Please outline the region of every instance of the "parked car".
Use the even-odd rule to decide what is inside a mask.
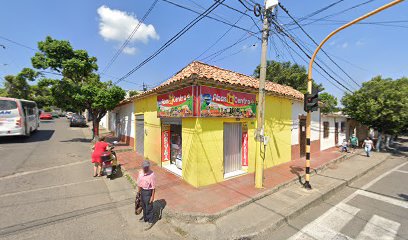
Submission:
[[[79,127],[83,127],[87,126],[86,118],[84,116],[77,114],[73,114],[70,120],[70,127],[74,127],[75,126]]]
[[[53,118],[59,118],[59,114],[57,112],[53,112],[51,113]]]
[[[72,112],[68,112],[67,111],[66,116],[67,119],[71,119],[73,114]]]
[[[40,117],[38,117],[42,120],[52,120],[53,118],[52,114],[48,112],[41,112]]]

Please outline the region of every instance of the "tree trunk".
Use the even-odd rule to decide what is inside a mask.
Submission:
[[[379,131],[378,136],[378,138],[376,146],[376,151],[379,152],[382,146],[382,144],[383,132],[381,131]]]
[[[93,140],[98,140],[99,138],[99,120],[98,122],[97,118],[93,118]]]

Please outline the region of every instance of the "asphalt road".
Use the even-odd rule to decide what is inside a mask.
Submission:
[[[66,119],[62,118],[57,120],[42,122],[39,130],[29,138],[0,138],[0,239],[111,239],[175,239],[171,229],[167,224],[160,221],[149,231],[143,231],[144,226],[138,222],[139,216],[133,215],[134,190],[124,177],[112,180],[92,177],[92,165],[90,159],[90,143],[85,134],[88,129],[76,128],[70,128]]]
[[[408,239],[408,159],[407,155],[408,151],[408,141],[405,141],[400,149],[406,153],[404,155],[396,154],[387,159],[385,163],[379,167],[325,201],[310,209],[305,212],[278,229],[273,231],[264,233],[252,239],[288,239],[293,240],[300,239],[304,240],[314,239],[319,240],[342,239],[355,239],[360,240],[365,239],[381,240]],[[368,157],[366,161],[371,161]]]

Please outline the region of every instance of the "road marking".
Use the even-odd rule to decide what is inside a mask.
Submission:
[[[377,200],[381,201],[394,205],[404,208],[408,208],[408,202],[406,201],[401,200],[389,197],[371,192],[359,190],[358,189],[357,194]]]
[[[348,205],[344,203],[340,203],[330,209],[318,218],[309,224],[305,226],[302,230],[290,238],[290,240],[309,239],[316,239],[320,240],[333,239],[353,239],[339,232],[361,209]]]
[[[39,191],[48,190],[56,188],[66,187],[75,185],[87,183],[92,182],[99,181],[103,180],[100,178],[95,178],[97,179],[93,179],[85,181],[80,182],[70,183],[60,185],[56,185],[47,187],[40,188],[28,190],[18,192],[8,193],[0,195],[0,197],[8,197],[17,195],[22,194],[34,192]]]
[[[62,165],[55,166],[41,169],[37,170],[22,172],[17,173],[2,177],[0,177],[0,180],[4,180],[9,179],[26,175],[31,174],[39,173],[42,172],[56,169],[60,168],[65,167],[82,164],[87,162],[91,162],[88,160],[83,160],[85,161],[74,162]]]
[[[360,209],[354,207],[347,204],[345,204],[358,195],[362,195],[377,199],[396,205],[405,207],[405,203],[403,204],[397,200],[386,197],[376,194],[372,194],[366,190],[385,177],[394,171],[395,171],[407,164],[408,162],[405,162],[382,174],[363,186],[358,190],[354,192],[312,222],[303,227],[300,231],[289,238],[290,240],[311,239],[323,240],[330,239],[353,239],[338,232],[357,214]],[[385,239],[395,239],[393,238],[387,238],[393,234],[392,226],[395,230],[395,222],[376,216],[378,217],[371,219],[376,223],[384,222],[385,226],[391,225],[390,231],[386,233],[381,231],[381,229],[374,229],[385,236]],[[366,225],[366,228],[371,231],[375,228],[376,224],[371,223]],[[370,238],[362,234],[360,239],[384,239],[379,237]]]
[[[394,240],[397,234],[398,230],[400,226],[400,223],[381,217],[377,215],[374,215],[365,226],[362,232],[357,236],[356,240],[380,239],[383,240]]]
[[[408,171],[402,170],[395,170],[395,172],[406,173],[408,173]]]

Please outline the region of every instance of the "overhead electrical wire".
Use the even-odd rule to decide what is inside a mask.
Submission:
[[[326,6],[311,13],[303,17],[299,18],[299,20],[297,21],[301,22],[322,12],[327,10],[332,7],[344,1],[345,0],[339,0],[337,1],[332,3],[327,6]],[[294,24],[293,22],[289,24]]]
[[[305,29],[299,23],[289,12],[281,3],[279,3],[279,7],[290,17],[301,30],[316,46],[319,46],[319,42],[318,44]],[[321,50],[331,62],[341,70],[351,81],[359,87],[361,88],[362,87],[361,84],[357,83],[340,65],[339,67],[339,64],[335,62],[323,48],[321,48]]]
[[[282,33],[292,41],[310,60],[311,58],[310,54],[306,52],[292,36],[286,32],[286,30],[281,27],[279,23],[277,23],[273,18],[271,21],[280,31]],[[322,67],[319,63],[315,61],[315,64],[323,71],[333,80],[342,87],[351,93],[352,93],[352,90],[351,90],[342,83],[336,79],[329,73],[328,74],[327,70]]]
[[[309,63],[301,54],[294,50],[292,46],[291,46],[278,35],[276,36],[290,49],[301,59],[307,64]],[[332,81],[328,79],[315,67],[312,68],[321,76],[326,80],[332,85],[338,89],[342,92],[344,92],[344,89],[340,88],[338,84],[333,83]],[[296,61],[295,62],[296,64]]]
[[[176,41],[190,29],[206,16],[218,7],[224,0],[217,0],[205,11],[198,16],[190,22],[188,24],[172,37],[157,50],[151,55],[132,69],[126,74],[120,78],[114,83],[117,84],[131,75],[135,72],[153,59],[168,47]]]
[[[31,47],[21,43],[15,41],[5,37],[1,36],[0,37],[0,38],[7,41],[19,46],[33,51],[37,51],[37,50]]]
[[[104,73],[110,68],[120,55],[132,39],[134,35],[138,30],[140,27],[144,22],[155,6],[157,4],[158,0],[155,0],[151,5],[147,11],[144,15],[138,22],[138,23],[135,27],[131,33],[125,41],[117,51],[105,67],[102,72],[103,73]]]
[[[325,16],[312,21],[307,23],[303,24],[303,26],[306,26],[314,23],[318,21],[325,20],[332,17],[340,15],[346,12],[359,7],[363,6],[372,2],[376,0],[369,0],[364,2],[363,2],[343,10],[335,13],[331,14]],[[297,28],[299,27],[295,27],[291,29],[289,30],[292,30]]]
[[[254,16],[252,16],[247,13],[235,8],[224,3],[222,3],[222,5],[234,11],[244,15],[250,18],[252,21],[256,26],[261,33],[261,30],[257,23],[253,17]],[[249,11],[254,11],[251,9],[249,9]],[[247,10],[248,12],[248,9]]]
[[[199,59],[206,53],[211,49],[229,33],[232,29],[232,27],[230,27],[227,31],[222,34],[217,40],[206,49],[198,56],[193,60],[195,60]],[[241,15],[237,20],[235,23],[236,24],[241,20],[244,15]]]
[[[235,24],[230,23],[226,21],[215,18],[207,15],[205,17],[213,20],[224,24],[241,30],[255,35],[258,33],[256,32],[254,32],[239,26]],[[202,13],[190,8],[174,2],[169,0],[160,0],[162,1],[178,7],[189,11],[195,13],[199,15]],[[258,38],[260,39],[259,36]]]

